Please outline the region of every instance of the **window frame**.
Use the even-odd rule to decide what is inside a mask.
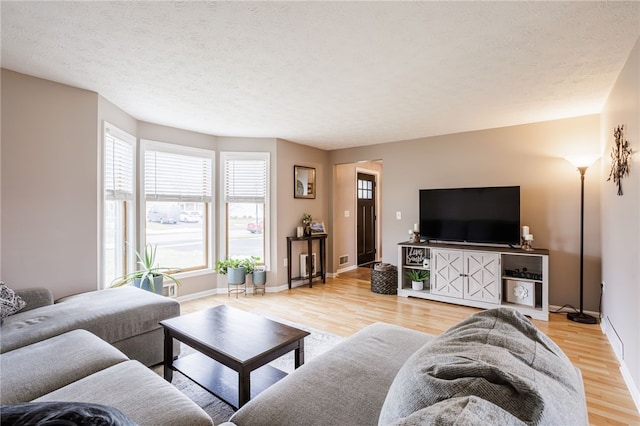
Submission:
[[[265,165],[265,188],[263,212],[263,249],[264,255],[259,263],[265,266],[266,270],[271,270],[270,265],[270,237],[271,231],[270,222],[271,164],[271,152],[255,151],[238,152],[228,151],[219,152],[221,176],[219,190],[219,215],[220,219],[219,224],[219,246],[220,260],[226,259],[228,255],[228,237],[227,233],[228,213],[228,204],[226,200],[226,164],[228,160],[257,160],[264,161]]]
[[[103,126],[101,150],[102,157],[100,163],[100,219],[99,223],[100,253],[98,272],[98,289],[108,288],[111,283],[105,281],[106,261],[106,236],[105,227],[106,201],[119,201],[122,213],[121,224],[122,224],[121,233],[122,242],[115,257],[120,259],[122,266],[122,271],[117,271],[114,278],[129,271],[132,265],[135,265],[135,255],[126,244],[135,244],[137,184],[136,177],[136,154],[138,145],[136,137],[103,119]],[[131,194],[127,197],[124,191],[114,190],[111,198],[107,194],[107,167],[106,162],[108,157],[107,148],[107,134],[116,139],[129,145],[131,150],[130,166]]]
[[[143,250],[147,237],[146,201],[179,201],[204,203],[204,210],[202,218],[204,227],[203,234],[205,240],[204,245],[204,256],[205,264],[193,267],[183,268],[174,275],[179,277],[192,276],[210,272],[214,270],[215,247],[213,230],[215,203],[215,178],[216,152],[212,150],[146,139],[140,139],[139,169],[138,182],[141,188],[139,199],[141,213],[139,219],[139,245],[138,250]],[[155,151],[188,156],[205,158],[210,161],[211,175],[209,186],[211,193],[208,200],[196,201],[187,197],[185,200],[175,199],[164,199],[148,200],[145,188],[145,159],[147,151]]]

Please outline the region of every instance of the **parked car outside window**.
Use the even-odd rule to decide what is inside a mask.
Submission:
[[[177,206],[164,206],[161,204],[158,206],[154,206],[150,208],[147,214],[147,220],[150,222],[158,222],[162,224],[176,224],[180,218],[179,210],[177,210]]]
[[[200,213],[196,211],[183,211],[180,215],[180,220],[181,222],[190,223],[196,223],[200,222],[201,218]]]
[[[263,231],[263,221],[259,221],[257,222],[249,222],[247,225],[247,230],[253,234],[258,233],[262,233]]]

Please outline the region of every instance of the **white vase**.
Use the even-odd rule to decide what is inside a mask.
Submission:
[[[412,289],[418,291],[423,290],[424,282],[422,281],[412,281]]]

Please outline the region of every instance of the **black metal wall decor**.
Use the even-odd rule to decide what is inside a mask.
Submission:
[[[629,175],[630,167],[631,163],[630,158],[632,151],[629,146],[629,142],[624,140],[623,132],[624,130],[624,125],[619,125],[614,131],[615,144],[612,148],[611,155],[612,162],[609,176],[607,180],[609,182],[612,178],[617,187],[617,195],[622,196],[623,194],[621,179],[624,177]]]

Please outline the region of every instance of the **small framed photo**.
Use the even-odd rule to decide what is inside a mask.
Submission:
[[[294,198],[312,199],[316,199],[316,169],[311,167],[299,166],[295,165],[294,168]]]
[[[322,234],[326,233],[326,231],[323,220],[322,221],[315,220],[310,222],[310,226],[312,234]]]

